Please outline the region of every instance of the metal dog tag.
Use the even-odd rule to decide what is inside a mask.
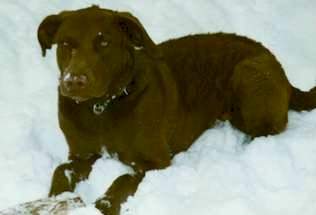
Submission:
[[[93,110],[94,114],[99,115],[100,115],[105,111],[106,107],[106,105],[102,103],[96,103],[95,105],[94,103]]]

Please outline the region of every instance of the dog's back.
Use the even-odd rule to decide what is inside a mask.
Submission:
[[[167,63],[177,81],[181,92],[185,107],[191,108],[198,107],[195,105],[205,105],[207,98],[213,94],[215,90],[219,93],[224,93],[235,66],[243,59],[258,55],[264,52],[268,52],[268,50],[258,43],[253,40],[233,34],[218,33],[216,34],[208,34],[192,35],[177,39],[169,40],[159,45],[163,53],[164,59]]]

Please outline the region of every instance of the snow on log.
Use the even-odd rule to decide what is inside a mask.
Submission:
[[[25,203],[20,204],[14,207],[1,211],[0,210],[0,215],[24,215],[28,214],[37,215],[66,215],[68,211],[77,208],[86,206],[85,205],[83,201],[82,201],[80,197],[73,194],[67,193],[54,197],[52,197],[44,199],[41,199]]]

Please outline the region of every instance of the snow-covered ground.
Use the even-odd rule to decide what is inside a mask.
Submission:
[[[234,32],[254,38],[262,42],[274,52],[281,62],[292,84],[304,90],[308,90],[316,84],[316,0],[186,0],[136,0],[132,1],[120,0],[54,0],[1,0],[0,5],[0,188],[0,210],[16,204],[44,197],[47,195],[53,170],[59,164],[67,159],[67,150],[66,143],[57,123],[57,83],[58,73],[54,51],[49,52],[46,58],[42,58],[36,35],[38,25],[45,16],[67,9],[76,9],[94,4],[113,9],[130,11],[140,19],[153,39],[157,42],[170,38],[192,33],[223,31]],[[176,156],[171,166],[164,170],[148,172],[134,197],[130,197],[123,206],[122,215],[171,215],[175,214],[188,215],[227,215],[231,214],[238,215],[316,215],[316,110],[302,113],[290,112],[288,129],[280,135],[256,138],[249,144],[243,144],[245,136],[230,126],[228,122],[218,124],[204,133],[189,150]],[[110,157],[105,156],[95,164],[90,179],[80,184],[76,190],[90,206],[73,211],[72,215],[100,214],[91,206],[94,199],[105,191],[115,177],[129,169]]]

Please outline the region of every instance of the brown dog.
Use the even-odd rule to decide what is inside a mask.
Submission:
[[[152,41],[139,21],[130,14],[92,7],[74,11],[67,11],[45,18],[39,27],[38,36],[44,57],[46,49],[50,49],[53,44],[57,44],[57,59],[61,75],[59,91],[59,121],[69,146],[69,158],[71,162],[60,166],[55,170],[50,195],[56,195],[66,191],[73,191],[77,182],[88,177],[92,165],[101,155],[104,148],[109,152],[117,154],[121,161],[132,166],[135,171],[135,175],[124,175],[116,179],[105,195],[96,202],[96,206],[105,214],[119,214],[120,204],[135,192],[146,171],[168,167],[174,154],[187,149],[197,137],[217,119],[229,119],[237,128],[253,137],[278,133],[285,129],[287,122],[288,109],[300,110],[316,108],[316,88],[304,93],[290,85],[281,66],[271,52],[260,44],[250,39],[232,34],[221,33],[189,36],[165,42],[157,45]]]

